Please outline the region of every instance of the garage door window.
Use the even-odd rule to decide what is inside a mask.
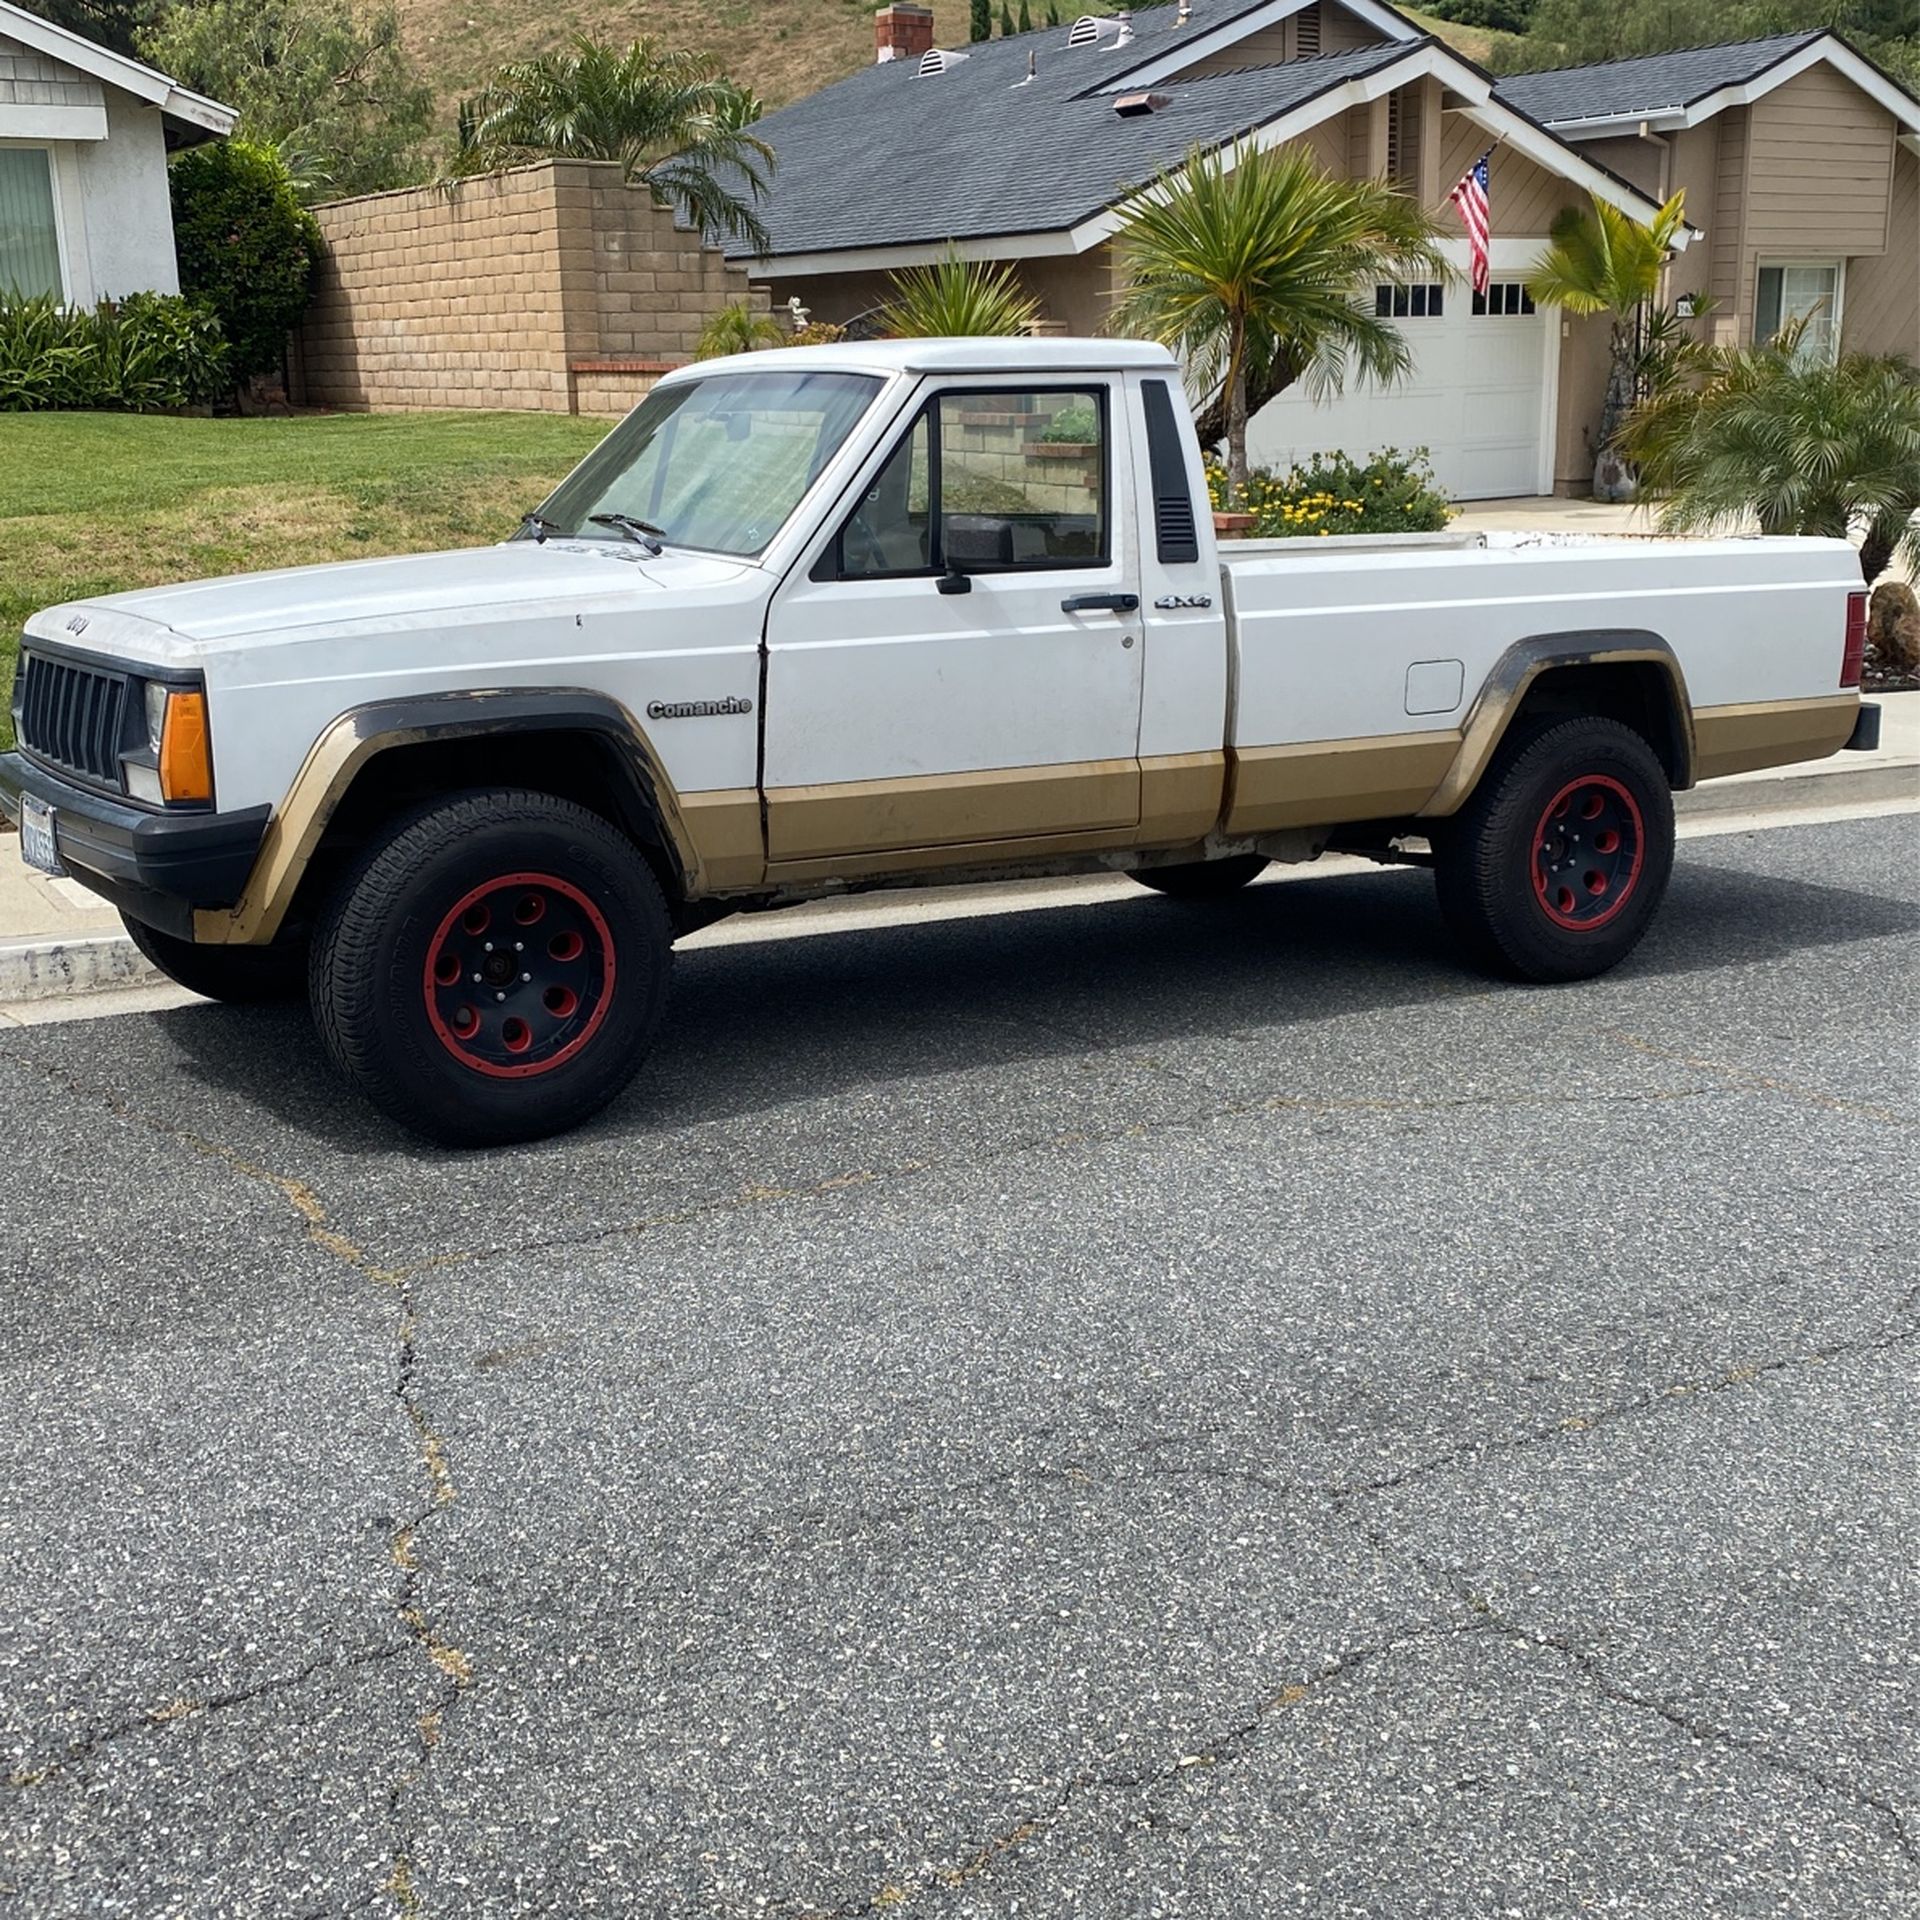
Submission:
[[[1536,311],[1534,301],[1522,282],[1491,282],[1485,294],[1476,291],[1472,297],[1472,310],[1475,315],[1497,317],[1531,315]]]
[[[1376,287],[1376,316],[1382,318],[1442,318],[1444,313],[1444,288],[1438,283],[1382,285]]]
[[[62,293],[49,157],[44,149],[0,148],[0,290],[18,295],[52,295],[58,298]]]

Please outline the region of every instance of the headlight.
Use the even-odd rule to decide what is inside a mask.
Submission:
[[[145,748],[124,754],[121,761],[126,792],[132,797],[156,805],[210,801],[213,791],[206,697],[203,690],[152,682],[145,685],[143,701]]]

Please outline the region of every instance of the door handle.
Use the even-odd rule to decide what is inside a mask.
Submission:
[[[1093,611],[1111,611],[1117,613],[1132,613],[1140,606],[1139,595],[1128,592],[1090,592],[1066,596],[1061,603],[1062,611],[1069,614]]]

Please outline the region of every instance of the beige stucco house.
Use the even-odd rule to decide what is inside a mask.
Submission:
[[[1447,218],[1446,194],[1477,157],[1491,149],[1492,287],[1482,299],[1463,283],[1377,291],[1414,350],[1414,374],[1392,391],[1355,390],[1325,405],[1289,393],[1258,415],[1250,436],[1255,459],[1277,465],[1316,449],[1427,446],[1443,483],[1462,499],[1585,490],[1606,369],[1606,325],[1535,310],[1520,284],[1559,210],[1596,194],[1644,221],[1668,192],[1684,186],[1691,233],[1672,270],[1674,294],[1711,292],[1720,305],[1701,326],[1743,341],[1817,305],[1811,347],[1920,352],[1920,104],[1830,32],[1815,32],[1498,82],[1379,0],[1186,0],[1120,18],[939,51],[926,8],[896,3],[878,13],[875,67],[769,117],[760,127],[780,160],[766,219],[772,252],[739,262],[779,305],[796,296],[816,319],[853,322],[884,301],[891,272],[945,254],[1011,263],[1060,330],[1098,331],[1111,306],[1121,208],[1129,193],[1198,146],[1303,144],[1331,168],[1395,180]]]
[[[168,152],[228,134],[238,118],[234,110],[185,89],[163,74],[0,0],[0,290],[52,295],[80,307],[133,292],[179,291],[166,170]]]

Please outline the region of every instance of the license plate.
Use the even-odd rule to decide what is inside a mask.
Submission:
[[[23,795],[20,825],[23,857],[28,864],[54,877],[64,876],[66,871],[59,858],[55,832],[54,810],[44,802],[30,795]]]

